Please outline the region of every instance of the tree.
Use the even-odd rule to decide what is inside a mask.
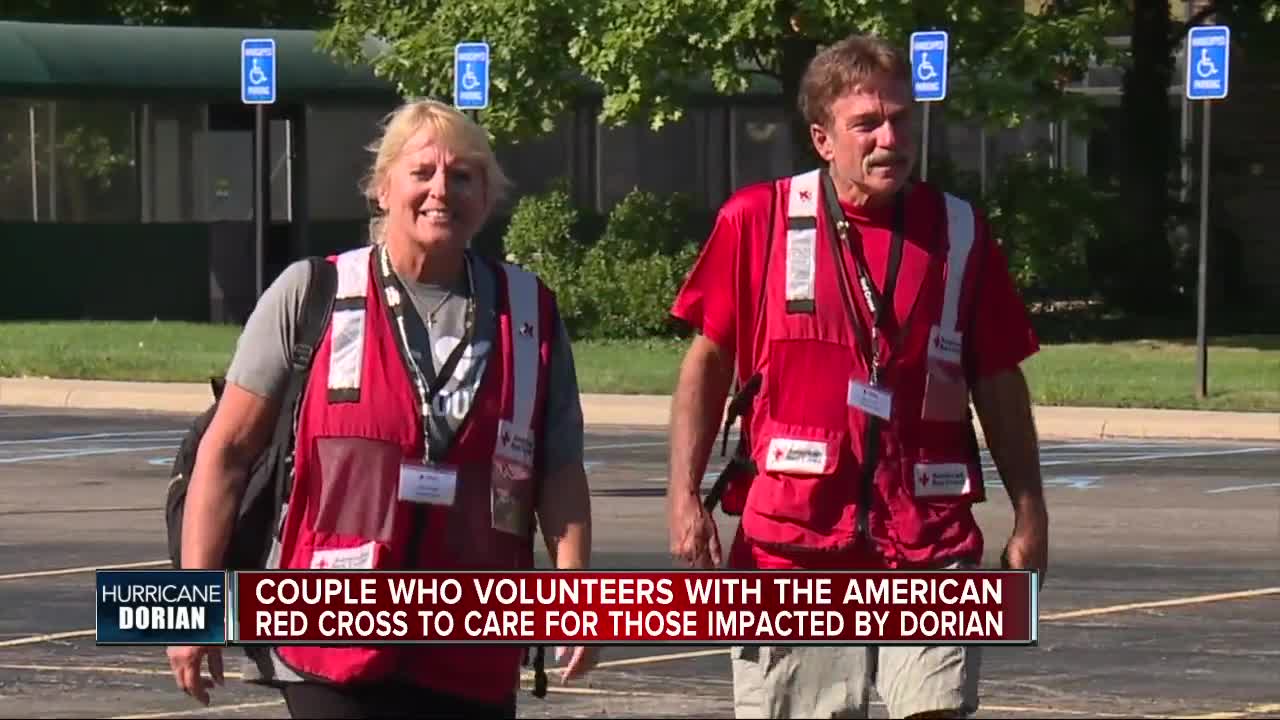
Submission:
[[[76,2],[61,0],[26,0],[6,3],[6,20],[102,24],[170,25],[268,27],[313,29],[328,26],[332,0],[83,0]]]
[[[353,62],[367,63],[408,96],[451,96],[453,45],[462,40],[487,40],[491,43],[493,104],[483,115],[485,125],[499,140],[515,140],[548,131],[577,98],[591,92],[601,95],[600,121],[607,125],[642,121],[656,128],[680,117],[691,95],[700,89],[727,94],[741,92],[760,79],[775,83],[792,108],[803,69],[819,47],[854,32],[876,33],[904,44],[915,29],[946,28],[951,32],[953,69],[947,110],[994,125],[1014,125],[1030,117],[1083,112],[1083,101],[1062,93],[1064,81],[1080,75],[1090,59],[1111,56],[1100,29],[1115,15],[1110,0],[1091,0],[1070,13],[1032,13],[1005,0],[887,0],[878,3],[801,0],[545,0],[533,3],[522,0],[335,0],[335,23],[322,42],[338,56]]]
[[[1114,306],[1127,310],[1145,312],[1165,310],[1174,299],[1176,258],[1169,238],[1176,216],[1170,177],[1178,151],[1168,92],[1174,78],[1175,54],[1191,27],[1211,22],[1230,25],[1235,53],[1274,54],[1275,37],[1280,30],[1280,0],[1248,1],[1224,0],[1196,3],[1185,23],[1173,21],[1170,0],[1135,0],[1129,9],[1130,45],[1123,82],[1119,203],[1125,212],[1119,214],[1109,242],[1090,253],[1097,286]]]

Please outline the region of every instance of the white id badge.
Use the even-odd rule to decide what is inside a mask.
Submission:
[[[450,506],[454,504],[457,478],[456,468],[439,465],[426,465],[411,463],[402,463],[400,470],[399,490],[398,494],[399,500],[445,506]]]
[[[848,398],[848,404],[864,412],[887,421],[890,419],[892,410],[892,392],[884,389],[871,386],[862,382],[850,380]]]

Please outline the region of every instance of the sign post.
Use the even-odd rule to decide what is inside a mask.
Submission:
[[[1212,101],[1225,98],[1228,94],[1229,83],[1230,29],[1225,25],[1193,27],[1189,32],[1185,57],[1186,72],[1185,89],[1187,99],[1202,101],[1203,120],[1202,125],[1200,185],[1200,230],[1198,268],[1197,313],[1197,393],[1200,398],[1207,398],[1207,348],[1206,325],[1208,234],[1210,167],[1210,111]]]
[[[271,214],[270,196],[269,126],[267,116],[267,106],[274,103],[277,95],[276,72],[276,47],[274,39],[268,38],[261,39],[247,38],[241,42],[241,103],[254,106],[255,113],[254,134],[254,209],[255,243],[255,298],[260,298],[264,291],[265,242]]]
[[[911,59],[914,97],[919,102],[924,103],[922,151],[921,156],[921,180],[928,180],[928,159],[930,128],[930,104],[946,99],[948,85],[949,37],[947,31],[917,31],[910,36],[910,55]]]
[[[490,49],[487,42],[463,42],[455,45],[454,64],[454,103],[457,108],[469,112],[474,120],[476,111],[486,109],[489,104],[490,76]]]

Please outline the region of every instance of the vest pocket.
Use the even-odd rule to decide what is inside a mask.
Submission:
[[[786,338],[771,341],[767,375],[768,416],[781,425],[833,432],[848,426],[848,391],[852,370],[852,357],[848,348],[840,343],[812,338]]]
[[[399,444],[365,438],[349,437],[322,437],[316,439],[316,480],[311,486],[312,530],[317,533],[329,533],[386,543],[392,540],[397,502],[397,489],[402,453]]]
[[[757,445],[759,453],[756,457],[758,473],[748,492],[742,523],[743,530],[753,542],[764,545],[787,546],[817,549],[845,545],[854,533],[852,521],[857,484],[848,474],[847,428],[832,430],[766,421]]]

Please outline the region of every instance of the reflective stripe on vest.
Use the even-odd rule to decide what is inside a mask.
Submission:
[[[369,256],[372,247],[367,246],[340,254],[336,263],[338,284],[332,316],[331,340],[332,344],[328,378],[329,400],[349,399],[352,394],[358,395],[361,382],[365,329],[365,296],[368,288]]]
[[[537,281],[533,274],[519,267],[504,263],[511,317],[510,338],[513,360],[513,422],[519,428],[531,428],[536,397],[539,356],[540,317]]]
[[[791,178],[787,208],[788,214],[786,260],[786,303],[813,303],[816,269],[817,210],[819,170],[812,170]]]
[[[963,336],[959,323],[959,307],[967,266],[974,240],[974,218],[972,207],[965,201],[946,192],[945,197],[949,246],[944,294],[939,325],[932,327],[929,345],[929,357],[958,365],[962,362]]]

